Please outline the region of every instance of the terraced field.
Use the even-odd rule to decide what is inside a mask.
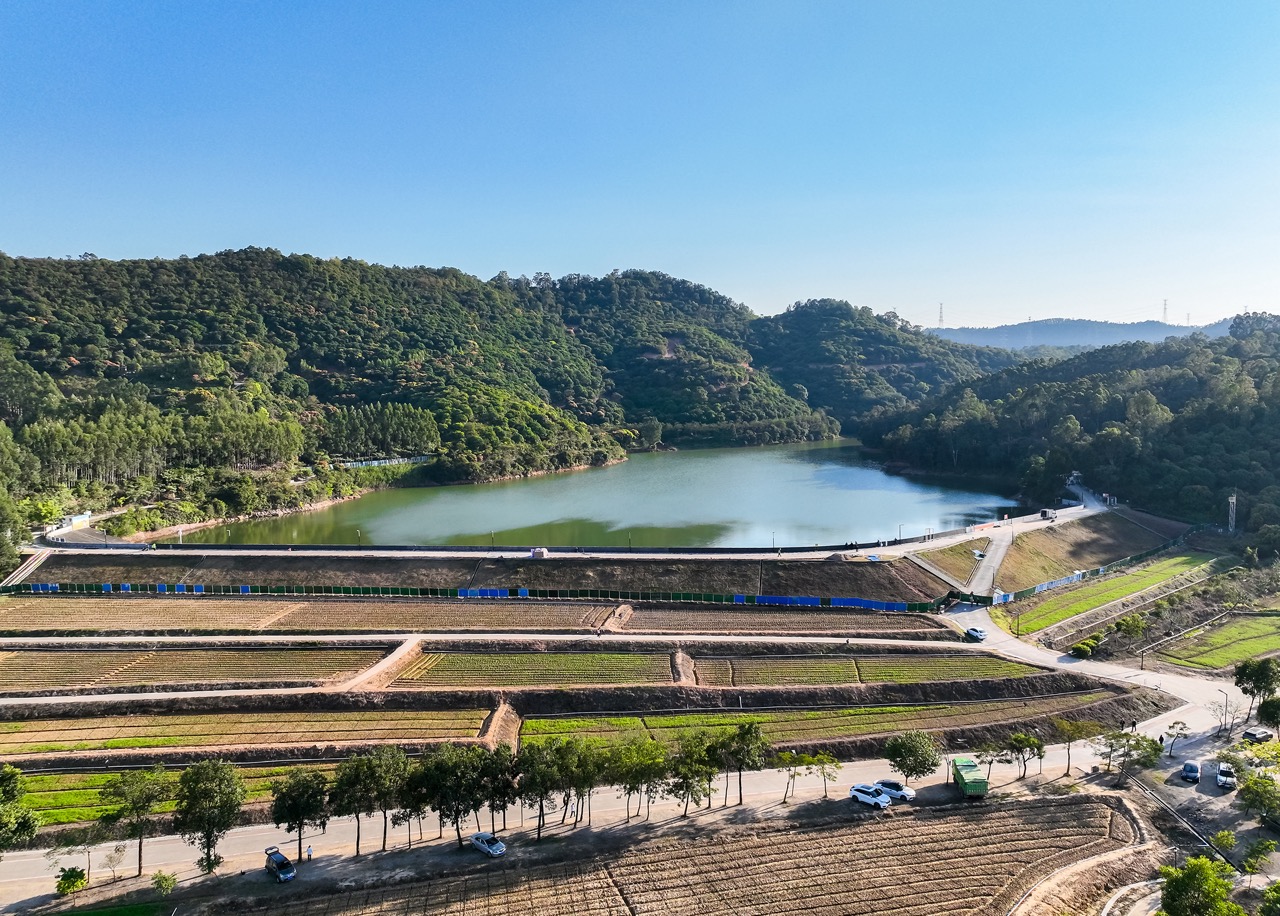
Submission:
[[[1178,665],[1206,670],[1226,668],[1244,660],[1280,652],[1280,614],[1235,615],[1224,623],[1174,643],[1158,653],[1162,659]]]
[[[518,602],[471,599],[323,600],[253,597],[167,597],[124,595],[110,598],[24,596],[0,598],[0,632],[250,632],[394,632],[503,630],[521,631],[597,629],[615,612],[617,606],[563,602]]]
[[[198,714],[186,713],[48,719],[0,722],[0,757],[51,753],[137,749],[312,745],[370,744],[386,742],[406,743],[475,740],[489,710],[472,709],[452,711],[379,710],[354,712],[312,711]]]
[[[931,730],[981,725],[1059,714],[1116,696],[1111,692],[1102,690],[1074,694],[1024,699],[1007,699],[958,704],[932,704],[758,712],[701,712],[681,714],[590,716],[524,719],[521,741],[539,741],[554,737],[581,736],[615,740],[644,733],[673,744],[680,732],[691,729],[728,731],[743,723],[758,723],[768,741],[778,745],[892,733],[909,729]]]
[[[694,659],[699,685],[722,687],[814,685],[865,683],[914,683],[981,678],[1023,677],[1040,672],[1035,667],[980,653],[954,655],[804,656],[758,656]]]
[[[1022,612],[1020,619],[1021,633],[1028,634],[1038,632],[1050,626],[1152,587],[1212,562],[1217,558],[1214,554],[1194,551],[1187,551],[1160,559],[1153,563],[1118,575],[1100,578],[1069,589],[1057,592],[1029,610]]]
[[[380,648],[334,648],[300,649],[285,648],[125,650],[21,650],[0,652],[0,692],[25,692],[75,688],[234,683],[316,683],[350,676],[376,663],[386,652]]]
[[[673,680],[670,655],[665,653],[527,652],[523,653],[449,653],[427,654],[404,671],[392,684],[392,688],[451,687],[609,685],[634,684],[670,684]]]
[[[980,562],[976,556],[975,552],[985,552],[992,541],[988,536],[968,540],[939,549],[922,552],[919,556],[937,567],[960,582],[967,583]]]
[[[112,807],[101,802],[100,789],[114,774],[98,772],[49,775],[31,775],[24,778],[28,792],[23,801],[24,806],[39,812],[43,825],[52,826],[95,820]],[[266,801],[271,798],[270,784],[272,780],[284,778],[292,769],[317,770],[331,775],[335,764],[306,765],[245,768],[237,770],[246,784],[247,792],[246,800],[250,803]],[[165,813],[173,811],[173,801],[157,807],[158,812]],[[176,780],[179,770],[175,768],[172,776]]]
[[[1060,867],[1133,844],[1135,836],[1127,818],[1092,798],[1023,802],[933,813],[922,811],[890,818],[874,817],[827,825],[755,825],[748,831],[725,830],[689,839],[644,842],[606,860],[565,862],[495,870],[401,887],[359,891],[292,903],[272,902],[269,912],[286,916],[429,913],[445,916],[514,916],[533,912],[549,916],[633,916],[726,913],[755,916],[795,913],[841,916],[998,916],[1013,906],[1027,889]],[[858,875],[816,850],[856,850]],[[1083,913],[1092,900],[1077,900],[1071,911]]]
[[[643,632],[684,633],[823,633],[846,636],[900,636],[904,638],[955,638],[950,629],[936,619],[922,614],[877,612],[824,607],[785,610],[740,605],[731,607],[721,607],[668,609],[637,606],[623,630]]]

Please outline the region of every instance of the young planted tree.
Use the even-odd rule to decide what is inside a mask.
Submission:
[[[772,748],[764,736],[758,723],[745,723],[738,725],[730,735],[725,747],[730,761],[737,772],[738,792],[738,805],[743,804],[743,771],[757,771],[764,768],[772,752]]]
[[[1280,916],[1280,882],[1274,882],[1263,891],[1260,905],[1255,916]]]
[[[1158,762],[1161,748],[1156,740],[1144,735],[1121,731],[1119,735],[1117,749],[1120,771],[1116,784],[1123,784],[1130,772],[1136,768],[1145,768],[1153,766]]]
[[[685,801],[682,816],[686,817],[690,803],[700,804],[703,799],[708,797],[708,785],[719,769],[709,754],[711,739],[705,731],[687,731],[678,736],[676,753],[670,758],[670,770],[666,791],[669,796]]]
[[[402,750],[398,747],[388,745],[377,748],[370,755],[373,778],[373,794],[375,806],[383,815],[382,851],[386,852],[388,828],[390,813],[398,807],[410,767],[408,759]]]
[[[1020,732],[1012,734],[1006,738],[1003,747],[1020,767],[1019,779],[1025,779],[1027,774],[1027,765],[1031,759],[1043,756],[1045,746],[1043,741],[1035,735]]]
[[[1073,744],[1078,741],[1087,739],[1099,733],[1104,729],[1101,723],[1085,720],[1077,721],[1060,718],[1052,718],[1051,722],[1058,736],[1066,746],[1067,753],[1066,776],[1071,774],[1071,757]]]
[[[545,822],[545,814],[548,807],[554,807],[554,796],[562,781],[559,769],[560,756],[557,746],[557,740],[522,745],[518,758],[519,781],[518,785],[521,800],[531,807],[537,805],[538,819],[535,842],[540,841]]]
[[[810,755],[790,750],[783,750],[776,755],[774,761],[774,767],[786,776],[782,803],[786,804],[794,789],[794,785],[801,770],[811,770],[814,762]]]
[[[187,843],[197,846],[201,854],[196,864],[204,874],[212,873],[223,860],[216,852],[218,843],[237,822],[246,794],[244,783],[233,765],[221,760],[206,760],[189,767],[179,776],[175,797],[174,827]]]
[[[369,755],[358,755],[338,763],[329,797],[332,814],[339,816],[354,816],[356,824],[356,856],[360,856],[361,838],[361,820],[378,809],[378,776],[375,765]]]
[[[1172,757],[1176,741],[1189,737],[1190,733],[1190,729],[1187,723],[1182,720],[1175,720],[1169,725],[1164,734],[1167,739],[1167,756]]]
[[[0,855],[17,845],[27,842],[34,837],[40,825],[37,815],[22,804],[22,799],[26,792],[24,780],[21,771],[15,767],[6,764],[0,767]]]
[[[647,788],[661,785],[667,774],[667,754],[665,745],[649,736],[636,736],[610,749],[610,779],[623,790],[626,799],[627,821],[631,819],[630,799],[633,795],[637,797],[637,809],[634,816],[639,816],[641,806],[644,802]]]
[[[921,778],[936,771],[942,763],[942,755],[936,739],[927,732],[917,730],[904,732],[891,737],[885,742],[884,753],[890,764],[890,768],[903,776],[905,781]]]
[[[1249,876],[1249,886],[1251,886],[1253,876],[1263,871],[1268,863],[1269,856],[1276,850],[1277,846],[1276,842],[1268,839],[1260,839],[1253,842],[1247,849],[1241,864],[1241,871]]]
[[[993,744],[985,744],[977,749],[976,756],[978,764],[984,764],[988,767],[986,777],[989,781],[993,767],[995,763],[1008,764],[1013,763],[1013,756],[1003,747]]]
[[[143,875],[143,839],[154,827],[152,816],[163,802],[172,797],[174,784],[162,765],[157,765],[151,769],[126,771],[109,778],[99,790],[101,801],[115,806],[100,818],[104,825],[125,823],[129,837],[137,838],[137,877]]]
[[[824,798],[828,798],[828,784],[839,777],[839,761],[832,755],[824,751],[812,756],[812,769],[819,774],[823,780]]]
[[[271,814],[274,824],[278,827],[284,824],[287,832],[296,832],[298,845],[296,862],[301,864],[303,853],[303,834],[306,827],[325,828],[329,819],[328,796],[329,783],[324,773],[293,768],[285,779],[271,782],[272,801]]]

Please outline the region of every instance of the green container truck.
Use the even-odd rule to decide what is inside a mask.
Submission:
[[[988,793],[989,787],[987,778],[983,774],[981,767],[970,758],[958,757],[952,761],[952,771],[957,786],[963,798],[984,798]]]

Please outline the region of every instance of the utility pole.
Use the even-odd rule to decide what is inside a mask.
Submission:
[[[1237,496],[1233,493],[1228,499],[1229,516],[1228,527],[1228,533],[1234,536],[1236,527],[1236,512]]]
[[[1163,318],[1162,320],[1164,324],[1168,325],[1168,309],[1167,300],[1165,298],[1163,308]]]
[[[941,328],[944,326],[943,311],[943,303],[940,303],[939,306],[938,327]]]

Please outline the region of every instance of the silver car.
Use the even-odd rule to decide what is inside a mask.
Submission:
[[[470,841],[473,847],[479,850],[489,857],[494,858],[505,855],[506,847],[502,841],[489,832],[482,832],[473,835]]]

